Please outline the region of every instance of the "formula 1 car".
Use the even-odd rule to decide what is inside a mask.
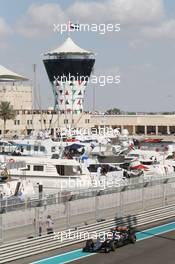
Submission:
[[[106,237],[104,241],[101,240],[99,236],[96,241],[95,243],[92,239],[88,239],[84,248],[83,247],[83,252],[103,252],[108,253],[111,251],[115,251],[116,248],[126,245],[130,243],[135,243],[136,241],[136,236],[134,231],[133,231],[129,228],[125,226],[118,226],[111,229],[111,232],[106,233]]]
[[[134,244],[136,241],[136,235],[134,231],[135,230],[133,230],[126,226],[119,226],[112,228],[111,231],[113,234],[113,238],[114,246],[115,248],[119,247],[132,243]]]
[[[99,237],[98,239],[97,237],[97,241],[95,243],[92,239],[88,239],[86,242],[86,244],[84,248],[83,247],[83,252],[103,252],[107,253],[111,251],[115,251],[113,250],[114,244],[115,243],[111,240],[107,239],[105,241],[101,242]]]

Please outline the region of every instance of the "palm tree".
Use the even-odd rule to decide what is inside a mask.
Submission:
[[[16,115],[15,111],[13,109],[12,105],[10,105],[10,102],[4,101],[3,100],[0,104],[0,119],[2,119],[4,124],[3,125],[3,137],[5,137],[6,125],[6,121],[10,119],[15,119]]]

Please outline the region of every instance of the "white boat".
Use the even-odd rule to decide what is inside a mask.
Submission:
[[[126,156],[125,159],[129,161],[139,160],[140,161],[161,161],[166,157],[163,154],[155,151],[146,150],[136,149],[135,150],[131,150]]]
[[[34,189],[33,185],[30,180],[22,179],[18,178],[20,177],[12,178],[7,178],[6,180],[1,177],[0,178],[0,198],[2,199],[12,197],[18,197],[21,201],[24,199],[34,196],[36,193]]]
[[[20,140],[19,139],[11,141],[18,149],[18,150],[22,156],[27,156],[46,157],[50,157],[55,153],[57,153],[59,156],[61,153],[62,149],[66,146],[70,144],[69,142],[64,142],[62,141],[58,142],[54,141],[50,138],[46,139],[34,139],[29,138]]]
[[[15,153],[13,152],[17,151],[17,146],[16,146],[9,142],[5,140],[2,140],[1,138],[0,143],[0,154],[4,154]]]
[[[89,172],[85,166],[81,164],[76,160],[72,159],[51,159],[43,157],[25,157],[26,165],[26,168],[20,168],[16,170],[11,170],[11,176],[19,177],[23,178],[28,179],[33,183],[35,187],[39,184],[42,184],[44,188],[50,192],[51,191],[63,189],[71,189],[86,188],[92,185],[92,180]],[[23,160],[24,157],[15,157],[15,161]]]

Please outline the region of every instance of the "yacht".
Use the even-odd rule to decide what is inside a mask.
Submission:
[[[51,138],[43,139],[37,139],[27,138],[25,139],[19,139],[11,141],[9,142],[12,144],[18,149],[18,152],[20,152],[20,155],[25,156],[47,157],[51,157],[54,153],[57,153],[59,155],[64,147],[67,146],[72,143],[60,141],[59,142],[55,141],[54,142]]]
[[[21,198],[31,197],[35,195],[35,191],[33,187],[33,185],[31,181],[24,178],[16,177],[12,177],[13,173],[17,175],[18,174],[13,172],[17,171],[16,172],[20,169],[25,169],[26,166],[24,161],[23,160],[15,162],[13,159],[8,159],[6,156],[2,155],[0,157],[0,199],[2,199],[12,197],[17,197],[23,199]]]
[[[92,185],[92,179],[88,170],[84,165],[79,163],[76,159],[54,159],[43,157],[26,157],[25,159],[26,167],[13,170],[11,170],[11,177],[19,177],[24,179],[28,179],[32,182],[35,187],[39,184],[43,185],[43,187],[49,191],[59,190],[62,189],[87,188]],[[15,157],[15,161],[19,161],[25,157],[23,157]]]

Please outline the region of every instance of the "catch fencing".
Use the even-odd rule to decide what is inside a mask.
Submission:
[[[170,177],[155,179],[151,181],[147,181],[143,179],[136,182],[132,182],[128,185],[102,190],[96,189],[82,190],[71,192],[59,192],[54,194],[46,195],[39,194],[38,197],[34,197],[29,200],[21,201],[17,198],[1,200],[0,215],[0,236],[1,242],[35,236],[39,236],[39,227],[43,228],[41,233],[46,234],[46,220],[48,215],[50,215],[54,222],[54,229],[62,230],[76,227],[83,224],[88,224],[106,219],[125,217],[130,215],[134,215],[145,211],[163,206],[170,205],[175,203],[175,176],[171,175]]]

